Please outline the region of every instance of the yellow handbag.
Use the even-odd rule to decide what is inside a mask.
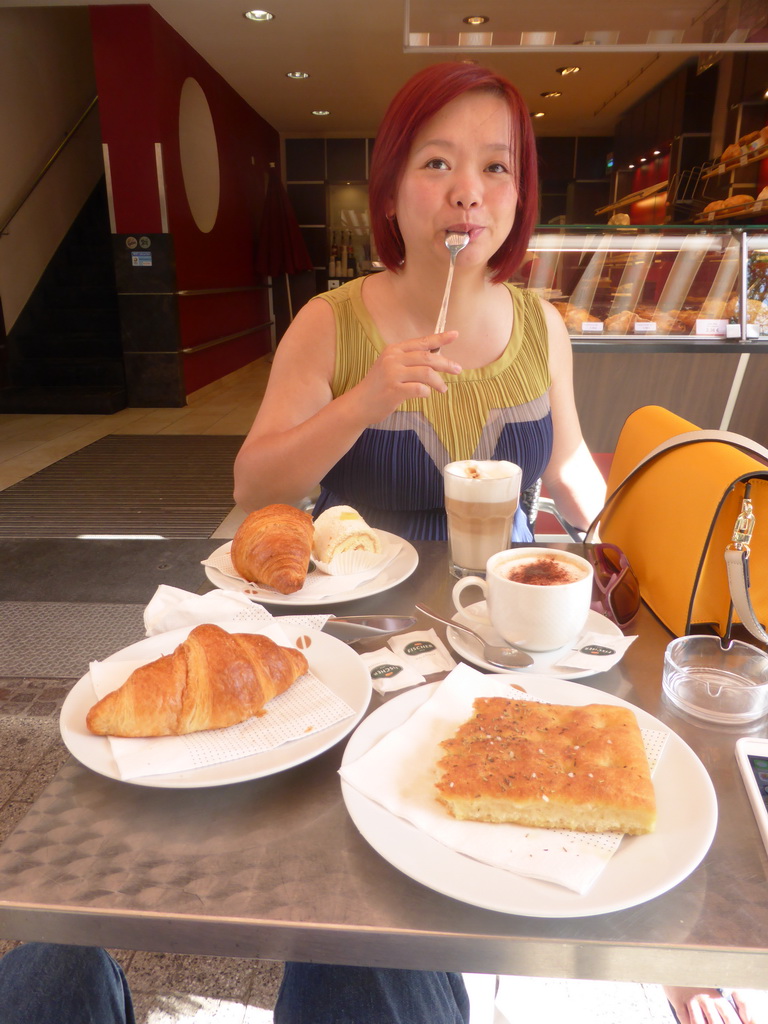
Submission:
[[[741,622],[759,641],[768,641],[768,450],[743,436],[726,431],[703,430],[660,406],[645,406],[630,414],[619,435],[608,481],[608,500],[586,535],[589,541],[599,528],[601,540],[615,544],[624,551],[638,579],[643,601],[676,636],[713,629],[722,637],[729,636],[732,622]]]

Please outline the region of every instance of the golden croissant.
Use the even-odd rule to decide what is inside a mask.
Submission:
[[[247,581],[268,586],[283,594],[293,593],[301,589],[306,578],[314,533],[312,519],[309,514],[293,506],[274,504],[250,513],[236,531],[231,548],[231,560],[236,572]]]
[[[272,698],[285,691],[308,667],[304,654],[296,649],[282,647],[263,635],[244,633],[231,634],[213,623],[195,627],[173,652],[135,670],[121,687],[107,695],[91,708],[86,717],[87,728],[95,734],[125,737],[142,737],[180,735],[202,730],[223,728],[243,721],[257,714]]]

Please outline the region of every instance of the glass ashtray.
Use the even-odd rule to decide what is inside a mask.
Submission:
[[[662,683],[665,695],[679,709],[699,718],[722,724],[738,724],[753,721],[768,713],[768,653],[750,644],[735,639],[725,648],[717,636],[696,635],[678,638],[669,644],[665,654]]]

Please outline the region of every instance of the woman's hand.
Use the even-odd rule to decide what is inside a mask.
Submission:
[[[768,994],[761,991],[738,989],[730,992],[731,1000],[718,989],[702,989],[682,987],[665,987],[665,992],[681,1024],[768,1024]]]
[[[360,404],[362,418],[370,425],[380,422],[407,400],[428,397],[430,391],[445,392],[448,386],[439,374],[459,374],[462,367],[441,351],[457,337],[456,330],[387,345],[366,376],[347,396],[353,396]]]

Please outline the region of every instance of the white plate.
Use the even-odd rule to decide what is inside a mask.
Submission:
[[[274,592],[268,594],[260,593],[256,595],[248,594],[254,601],[267,606],[279,605],[299,607],[310,606],[327,606],[374,595],[392,588],[408,578],[415,570],[418,564],[418,554],[415,548],[407,541],[385,531],[376,531],[383,542],[399,542],[402,546],[396,557],[384,567],[379,574],[346,593],[311,598],[302,594],[301,590],[293,594],[285,595]],[[205,565],[205,572],[210,582],[220,589],[248,593],[249,584],[243,580],[227,576],[214,567]],[[228,551],[233,542],[229,541],[217,548],[213,555]]]
[[[319,755],[343,738],[356,726],[369,705],[372,689],[369,672],[358,655],[344,643],[322,632],[288,627],[280,623],[291,644],[300,636],[307,636],[312,643],[304,651],[312,671],[324,684],[352,707],[355,714],[327,729],[295,740],[272,750],[231,761],[193,770],[127,780],[132,784],[160,788],[198,788],[231,784],[267,776],[287,769]],[[111,751],[109,739],[91,734],[85,724],[86,713],[98,699],[88,673],[78,681],[65,699],[60,716],[60,731],[65,744],[76,759],[99,774],[121,781]],[[149,662],[174,650],[190,631],[191,627],[159,634],[132,645],[110,656],[106,661],[142,660]],[[240,623],[221,625],[230,632],[247,632]]]
[[[535,674],[543,674],[564,679],[577,679],[597,674],[601,669],[581,669],[569,667],[560,667],[553,664],[567,653],[571,645],[565,646],[554,651],[542,652],[528,652],[532,659],[532,664],[524,668],[504,669],[492,665],[481,656],[478,642],[460,631],[449,626],[446,630],[446,637],[451,647],[464,659],[477,667],[489,670],[496,674],[525,672]],[[492,626],[479,622],[467,615],[458,612],[451,618],[458,623],[473,629],[489,643],[503,646],[505,642]],[[611,619],[591,609],[583,632],[594,632],[619,636],[623,635],[621,630]],[[486,601],[468,606],[481,615],[486,615]]]
[[[429,888],[472,905],[501,912],[544,918],[572,918],[612,912],[641,904],[673,888],[698,866],[712,843],[717,821],[717,801],[710,777],[693,751],[674,733],[654,717],[615,696],[600,693],[600,702],[631,708],[641,728],[656,729],[669,734],[653,779],[658,807],[656,832],[642,836],[627,836],[587,895],[580,895],[555,884],[520,876],[475,860],[449,849],[342,781],[342,793],[352,820],[369,844],[394,867]],[[402,693],[377,709],[362,722],[347,743],[343,764],[356,760],[391,730],[402,724],[432,693],[437,684],[430,684]],[[528,693],[546,701],[579,706],[595,702],[595,690],[577,683],[533,676],[525,685]]]

